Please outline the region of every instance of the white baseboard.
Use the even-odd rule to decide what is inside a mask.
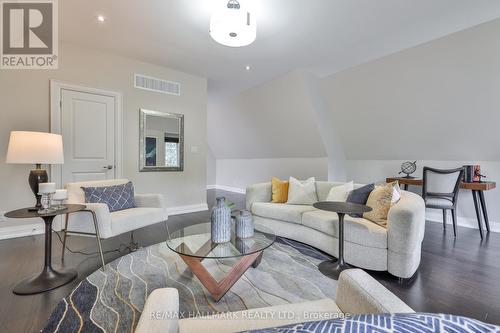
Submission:
[[[477,218],[469,218],[457,216],[457,225],[463,227],[475,229],[479,229],[478,228]],[[426,220],[429,221],[439,223],[443,223],[442,213],[440,213],[436,212],[426,212]],[[500,222],[489,221],[491,232],[500,232]],[[451,213],[452,212],[448,212],[448,218],[447,224],[452,225]],[[483,229],[486,229],[483,218],[483,221],[482,219]]]
[[[242,194],[246,194],[246,189],[239,188],[221,185],[207,185],[207,189],[214,189],[226,191],[236,193]]]
[[[44,225],[41,221],[40,223],[27,224],[23,225],[19,225],[4,227],[0,227],[0,240],[14,238],[29,236],[42,234],[46,231]]]
[[[208,207],[207,203],[200,203],[202,204],[189,205],[172,207],[168,207],[167,209],[168,215],[178,215],[197,212],[203,211],[207,211]]]
[[[35,235],[44,234],[45,230],[44,228],[44,224],[41,222],[37,224],[35,223],[16,226],[0,227],[0,240],[30,236]],[[207,211],[208,207],[207,203],[201,203],[201,204],[181,206],[171,207],[167,208],[168,215],[172,216],[177,215],[190,213],[203,211]],[[54,221],[53,228],[54,230],[58,231],[61,229],[59,224]]]

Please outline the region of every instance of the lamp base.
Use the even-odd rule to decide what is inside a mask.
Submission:
[[[36,203],[35,207],[38,211],[42,206],[41,201],[41,195],[37,194],[39,193],[39,183],[44,183],[48,182],[48,175],[46,170],[45,169],[41,169],[41,165],[37,164],[35,169],[30,171],[29,177],[28,180],[30,187],[32,190],[34,194],[36,199]]]

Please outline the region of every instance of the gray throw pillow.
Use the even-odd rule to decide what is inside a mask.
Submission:
[[[134,196],[134,188],[132,182],[129,182],[125,184],[111,186],[101,187],[82,187],[85,195],[85,203],[103,203],[107,204],[110,212],[118,211],[132,208],[136,207]]]
[[[371,192],[375,189],[375,185],[373,184],[369,184],[354,190],[350,193],[347,199],[347,203],[348,202],[365,205]],[[361,217],[364,215],[360,214],[350,214],[350,216],[355,217]]]

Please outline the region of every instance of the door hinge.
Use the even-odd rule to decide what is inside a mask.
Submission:
[[[61,110],[62,108],[62,99],[60,99],[60,104],[59,102],[60,105]]]

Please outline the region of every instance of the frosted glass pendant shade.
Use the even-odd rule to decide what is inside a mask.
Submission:
[[[223,45],[231,47],[240,47],[249,45],[255,41],[256,37],[256,22],[251,13],[243,9],[235,8],[226,8],[211,15],[210,24],[210,35],[215,41]]]

